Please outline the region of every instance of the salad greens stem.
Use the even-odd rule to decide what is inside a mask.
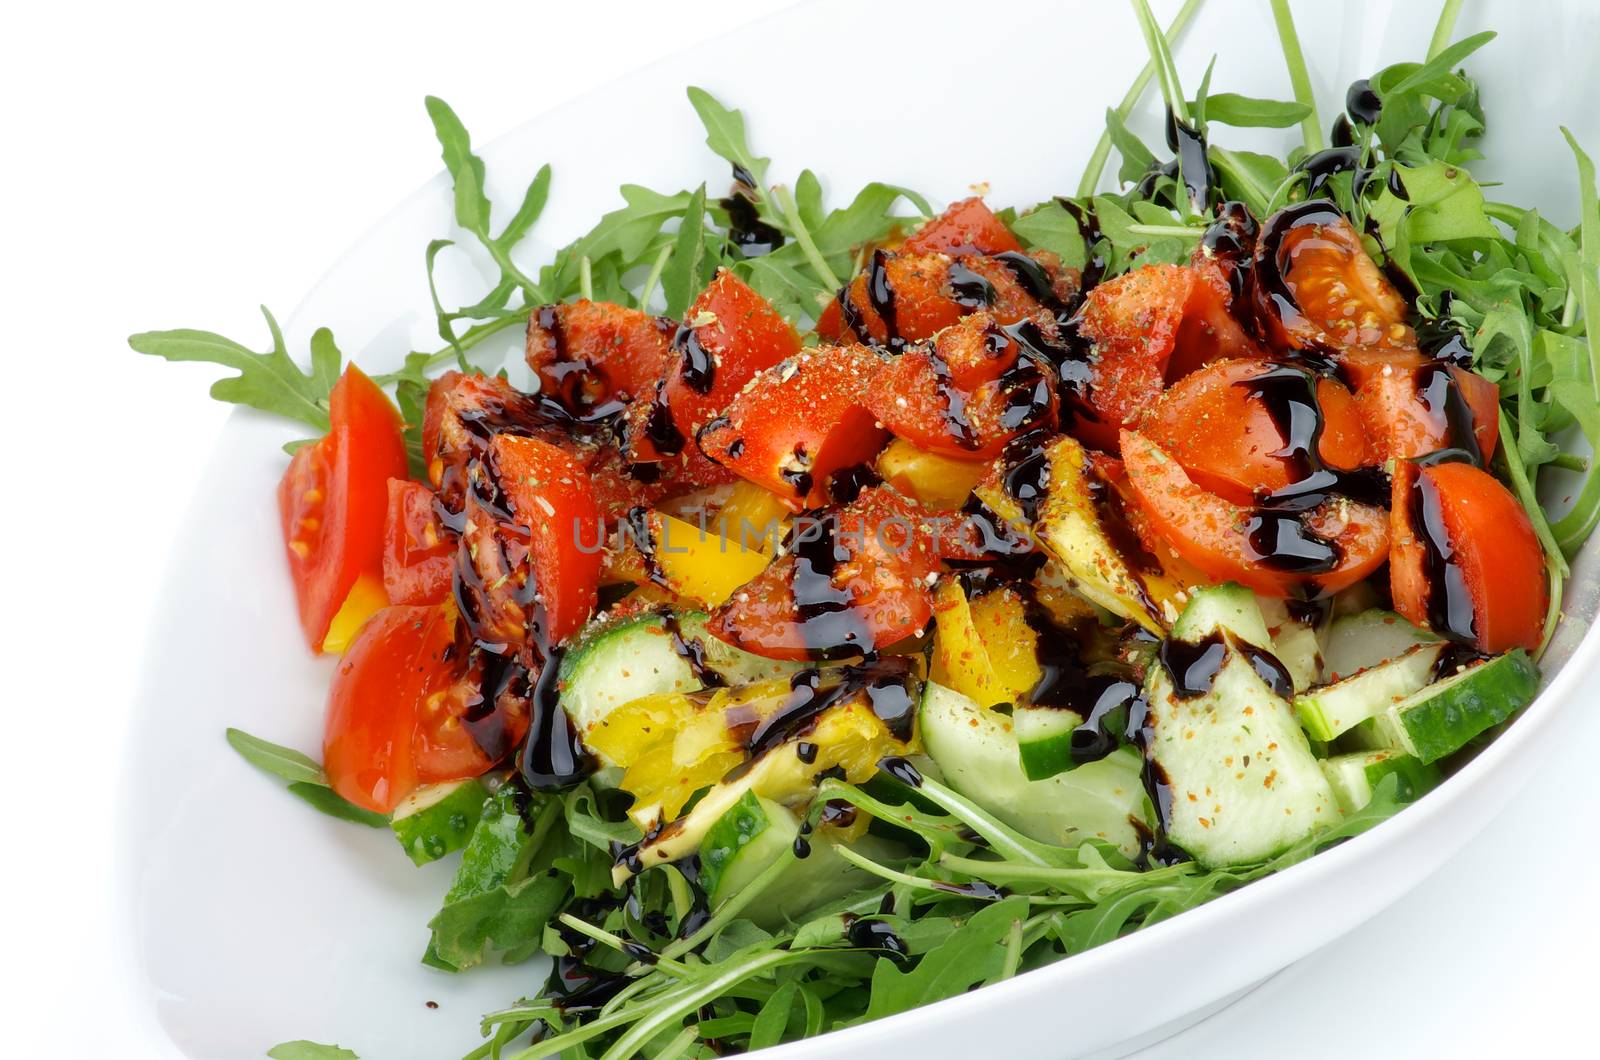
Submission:
[[[591,924],[564,911],[558,917],[559,921],[576,931],[620,953],[627,954],[625,940],[613,933]],[[653,966],[670,975],[681,978],[691,974],[690,970],[679,962],[669,959],[658,959]]]
[[[1430,60],[1434,59],[1449,45],[1454,34],[1454,30],[1463,0],[1445,0],[1433,35],[1430,42],[1426,56]]]
[[[1108,129],[1102,132],[1092,151],[1085,171],[1078,185],[1077,198],[1089,198],[1098,188],[1112,145],[1110,133]],[[1147,61],[1115,110],[1119,117],[1126,119],[1144,92],[1155,73],[1154,61]],[[1165,40],[1174,43],[1198,11],[1204,0],[1186,0],[1165,31]]]
[[[663,271],[672,253],[672,244],[663,244],[657,255],[645,280],[639,299],[639,309],[648,312],[648,303],[659,281]]]
[[[1309,112],[1301,122],[1305,146],[1308,153],[1314,153],[1323,149],[1325,145],[1314,92],[1294,24],[1288,0],[1271,0],[1273,15],[1288,70],[1296,101],[1310,108]]]
[[[1131,234],[1155,237],[1168,237],[1197,240],[1201,239],[1205,233],[1205,228],[1176,225],[1159,225],[1134,223],[1125,228]]]
[[[762,972],[786,963],[810,959],[810,954],[804,951],[771,950],[759,953],[744,960],[727,964],[718,974],[696,986],[686,989],[669,1003],[652,1005],[650,1013],[636,1023],[602,1056],[601,1060],[626,1060],[673,1022],[726,992],[731,987]]]
[[[1007,935],[1005,960],[996,978],[997,982],[1012,978],[1019,969],[1023,951],[1023,935],[1024,923],[1021,919],[1013,920]]]
[[[655,1054],[653,1060],[675,1060],[686,1052],[690,1046],[699,1036],[698,1024],[692,1024],[687,1026],[659,1052]]]
[[[925,778],[917,791],[940,808],[959,818],[987,841],[994,850],[1008,860],[1021,862],[1043,868],[1050,864],[1031,848],[1018,841],[1017,835],[982,808],[959,796],[941,784]]]
[[[1568,572],[1559,534],[1554,532],[1539,503],[1534,487],[1518,452],[1516,441],[1504,415],[1499,420],[1500,445],[1508,475],[1518,499],[1529,514],[1536,534],[1550,562],[1558,566],[1559,573],[1563,578]]]
[[[795,860],[792,852],[784,852],[754,878],[742,889],[728,898],[712,917],[697,931],[666,946],[660,952],[660,957],[668,959],[675,958],[693,950],[713,935],[725,924],[738,916],[741,911],[764,892]]]
[[[1147,0],[1130,0],[1134,9],[1161,82],[1163,97],[1175,116],[1185,124],[1193,124],[1187,102],[1178,79],[1174,62],[1165,38],[1148,5]]]
[[[583,255],[579,261],[579,293],[582,300],[593,301],[593,289],[592,266],[588,255]]]
[[[780,184],[773,187],[772,192],[787,223],[806,259],[820,280],[830,288],[836,290],[842,285],[830,268],[818,249],[808,228],[801,218],[792,193],[788,187]]]
[[[870,873],[890,882],[903,884],[916,889],[936,892],[948,890],[949,885],[943,882],[929,879],[902,872],[885,866],[858,853],[844,844],[836,844],[833,851],[845,860]]]

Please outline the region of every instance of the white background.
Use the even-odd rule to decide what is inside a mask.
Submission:
[[[129,1010],[104,954],[115,931],[108,902],[109,806],[123,764],[117,752],[148,627],[150,605],[207,449],[226,412],[205,396],[213,371],[137,357],[124,344],[130,331],[194,325],[257,343],[263,301],[284,317],[341,251],[440,166],[420,102],[426,92],[448,97],[481,142],[624,72],[785,6],[787,2],[314,4],[295,1],[245,8],[227,4],[31,5],[0,28],[5,150],[0,155],[0,289],[10,398],[0,421],[11,484],[3,506],[5,715],[0,781],[7,807],[0,886],[8,976],[0,1040],[5,1055],[167,1055],[162,1043],[123,1040]],[[1596,1055],[1586,1030],[1599,981],[1593,748],[1600,724],[1582,719],[1558,761],[1467,849],[1406,900],[1342,942],[1280,975],[1221,1015],[1146,1054],[1151,1057]]]

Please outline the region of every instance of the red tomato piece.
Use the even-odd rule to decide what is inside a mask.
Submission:
[[[389,478],[406,476],[407,466],[400,416],[392,403],[368,377],[351,364],[330,393],[330,432],[319,441],[297,450],[277,490],[282,530],[304,632],[313,651],[319,651],[329,626],[356,580],[364,574],[381,577]]]
[[[1212,363],[1169,387],[1143,421],[1142,434],[1177,460],[1197,485],[1236,504],[1250,504],[1258,492],[1272,492],[1287,486],[1295,475],[1289,459],[1283,453],[1289,441],[1267,402],[1251,391],[1250,382],[1282,366],[1266,358],[1239,358]],[[1321,378],[1315,380],[1315,396],[1323,421],[1317,452],[1328,466],[1352,470],[1370,464],[1366,434],[1352,394],[1337,380]]]
[[[1497,653],[1519,647],[1538,650],[1549,601],[1543,554],[1529,516],[1513,495],[1490,474],[1467,463],[1452,462],[1423,467],[1404,460],[1396,468],[1391,509],[1393,526],[1390,560],[1391,589],[1396,609],[1411,622],[1473,644],[1480,652]]]
[[[784,499],[795,510],[821,507],[826,503],[828,478],[837,470],[867,461],[881,449],[887,435],[863,403],[867,388],[884,361],[862,346],[811,349],[758,374],[715,420],[710,421],[699,433],[698,444],[708,456]]]
[[[657,393],[643,395],[634,402],[648,407],[636,414],[641,429],[629,431],[630,458],[636,463],[653,463],[694,448],[692,440],[702,425],[723,409],[756,373],[800,352],[801,341],[791,325],[761,296],[730,271],[723,268],[693,303],[673,343],[676,354]]]
[[[456,614],[452,603],[431,606],[400,606],[381,609],[366,623],[340,661],[331,688],[325,717],[324,768],[333,789],[348,801],[379,813],[388,813],[419,784],[477,776],[493,765],[460,721],[462,699],[459,686],[465,666],[456,645]]]
[[[491,449],[493,472],[517,522],[516,531],[526,534],[530,573],[545,615],[545,632],[551,643],[559,643],[578,630],[593,612],[601,574],[604,528],[589,476],[578,461],[555,445],[530,437],[497,435]]]
[[[1270,345],[1277,349],[1318,349],[1338,351],[1359,348],[1416,349],[1418,338],[1406,322],[1407,304],[1366,251],[1356,230],[1332,202],[1317,198],[1286,207],[1266,220],[1257,242],[1254,268],[1257,315]]]
[[[1498,441],[1499,390],[1496,384],[1467,369],[1441,363],[1414,351],[1395,351],[1382,365],[1364,364],[1357,374],[1363,378],[1355,399],[1379,460],[1416,457],[1445,448],[1464,448],[1470,441],[1486,463],[1492,456]]]
[[[931,580],[939,565],[930,529],[916,506],[886,487],[872,487],[843,508],[796,524],[792,549],[750,581],[714,612],[709,630],[727,643],[765,657],[794,660],[845,658],[890,645],[922,632],[932,616]]]
[[[942,253],[954,255],[965,254],[993,255],[1005,252],[1019,252],[1023,249],[1016,238],[978,196],[952,202],[940,216],[930,221],[903,242],[902,251],[909,254]]]
[[[1019,344],[1000,330],[994,317],[982,311],[963,317],[957,325],[941,331],[931,344],[910,348],[882,368],[866,391],[866,405],[891,433],[928,452],[969,460],[989,460],[999,455],[1008,441],[1027,430],[1055,424],[1058,412],[1054,377],[1031,363],[1019,365]]]
[[[435,494],[426,485],[405,479],[391,478],[388,484],[388,504],[384,532],[383,581],[390,604],[424,604],[441,602],[449,595],[454,567],[455,542],[440,523],[435,510]]]
[[[578,302],[538,307],[529,318],[525,349],[525,359],[541,380],[540,392],[550,394],[573,414],[584,415],[615,401],[623,402],[648,392],[666,373],[675,326],[671,321],[620,305],[583,300]]]
[[[1182,559],[1204,574],[1209,582],[1235,581],[1266,595],[1285,596],[1307,582],[1325,592],[1336,592],[1373,573],[1387,557],[1389,548],[1388,516],[1380,509],[1339,498],[1328,502],[1295,520],[1287,517],[1265,523],[1268,532],[1263,534],[1255,524],[1258,514],[1215,495],[1192,482],[1179,463],[1138,432],[1123,431],[1120,448],[1133,493],[1152,530],[1160,535]],[[1268,553],[1281,547],[1282,534],[1271,533],[1280,526],[1327,556],[1327,570],[1308,563],[1295,570],[1274,567]]]

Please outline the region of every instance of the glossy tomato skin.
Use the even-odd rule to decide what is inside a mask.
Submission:
[[[1256,310],[1265,337],[1274,349],[1307,349],[1339,351],[1358,349],[1416,349],[1418,338],[1407,323],[1407,304],[1368,254],[1356,230],[1331,201],[1316,199],[1288,206],[1266,220],[1257,241],[1254,267]]]
[[[965,460],[989,460],[999,455],[1010,440],[1025,431],[1055,424],[1059,413],[1054,375],[1030,363],[1019,364],[1021,349],[1017,341],[1002,331],[996,318],[981,310],[962,318],[958,324],[939,333],[931,343],[909,348],[877,374],[865,394],[866,407],[895,435],[928,452]],[[1042,327],[1053,328],[1053,323],[1044,320]]]
[[[580,416],[646,393],[663,377],[670,359],[670,343],[676,326],[669,320],[613,303],[582,301],[537,307],[530,316],[525,345],[525,360],[540,379],[540,393],[552,395],[564,408]]]
[[[1516,498],[1493,476],[1469,463],[1453,462],[1422,466],[1403,460],[1396,469],[1391,509],[1393,524],[1390,564],[1391,589],[1396,609],[1409,620],[1471,644],[1482,652],[1497,653],[1520,647],[1536,652],[1541,642],[1549,600],[1541,547],[1528,515]]]
[[[1441,363],[1414,351],[1397,351],[1378,367],[1365,364],[1353,374],[1362,379],[1357,394],[1357,405],[1379,460],[1419,457],[1445,448],[1476,449],[1480,461],[1491,459],[1498,442],[1499,393],[1497,385],[1469,369]]]
[[[882,648],[919,634],[932,617],[931,581],[938,565],[932,530],[917,506],[885,486],[865,489],[854,501],[795,531],[795,547],[756,576],[713,613],[708,629],[725,642],[768,658],[792,660],[843,658]]]
[[[758,374],[698,436],[699,446],[708,456],[783,499],[794,511],[826,505],[828,478],[837,470],[868,461],[881,449],[888,435],[864,404],[866,390],[885,362],[863,346],[810,349]]]
[[[529,571],[544,613],[545,633],[552,644],[563,642],[585,623],[595,608],[603,555],[604,527],[589,475],[578,461],[556,445],[533,438],[499,434],[491,444],[492,470],[516,521],[513,529],[526,541]]]
[[[1146,410],[1152,406],[1167,383],[1217,359],[1258,355],[1260,350],[1229,313],[1227,281],[1214,263],[1203,266],[1147,265],[1090,289],[1078,318],[1078,334],[1093,345],[1088,397],[1095,419],[1081,418],[1072,432],[1093,447],[1115,453],[1121,429],[1137,426]]]
[[[427,486],[407,479],[391,478],[388,484],[388,504],[384,533],[383,578],[386,593],[391,604],[425,604],[442,602],[449,594],[454,566],[453,556],[455,545],[453,538],[439,521],[435,508],[435,494]]]
[[[902,251],[912,254],[941,253],[953,255],[970,254],[993,255],[1005,252],[1019,252],[1023,249],[1017,239],[979,197],[974,196],[951,203],[941,215],[929,222],[903,242]]]
[[[718,413],[758,372],[800,352],[801,344],[796,331],[766,300],[730,271],[723,268],[693,303],[673,341],[673,354],[658,392],[639,397],[630,411],[629,456],[635,463],[656,463],[694,448],[693,439],[700,428]]]
[[[477,776],[492,764],[478,748],[450,705],[460,700],[452,694],[462,673],[461,654],[453,649],[456,637],[453,604],[387,607],[371,617],[340,661],[330,690],[325,719],[324,768],[333,789],[346,800],[378,813],[388,813],[419,784]]]
[[[1382,509],[1337,498],[1328,502],[1304,516],[1305,528],[1337,549],[1337,563],[1332,569],[1308,574],[1278,568],[1253,545],[1249,532],[1253,511],[1225,500],[1193,483],[1177,461],[1138,432],[1124,431],[1121,440],[1122,455],[1132,491],[1150,531],[1160,535],[1183,560],[1204,575],[1209,583],[1235,581],[1265,595],[1284,597],[1306,586],[1329,593],[1351,586],[1380,568],[1389,553],[1389,519]]]
[[[1185,377],[1168,389],[1143,420],[1142,434],[1181,464],[1195,484],[1235,504],[1250,504],[1258,492],[1272,492],[1287,486],[1295,475],[1290,460],[1281,454],[1289,442],[1270,405],[1251,389],[1251,382],[1282,366],[1269,358],[1253,357],[1217,361]],[[1315,394],[1323,424],[1317,449],[1322,461],[1333,468],[1352,469],[1367,466],[1371,461],[1365,430],[1353,396],[1337,379],[1315,378]]]
[[[392,403],[370,379],[351,364],[330,392],[330,432],[322,439],[297,451],[278,487],[280,519],[304,634],[313,650],[318,652],[331,622],[356,580],[364,574],[381,579],[389,478],[406,477],[407,465],[400,416]]]
[[[841,343],[864,342],[897,350],[906,344],[927,340],[973,311],[986,311],[1003,326],[1046,312],[1045,302],[1061,306],[1076,298],[1078,277],[1074,270],[1062,269],[1058,258],[1051,254],[1015,255],[1009,259],[975,254],[956,257],[941,253],[900,253],[877,250],[864,271],[853,278],[820,315],[816,331],[822,338]]]

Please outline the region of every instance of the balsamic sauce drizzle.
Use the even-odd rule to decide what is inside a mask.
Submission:
[[[1462,569],[1455,559],[1455,552],[1444,520],[1437,489],[1426,474],[1417,473],[1409,492],[1410,519],[1414,532],[1423,544],[1423,566],[1428,586],[1427,607],[1429,624],[1434,630],[1457,640],[1471,643],[1476,640],[1476,624],[1471,595]]]

